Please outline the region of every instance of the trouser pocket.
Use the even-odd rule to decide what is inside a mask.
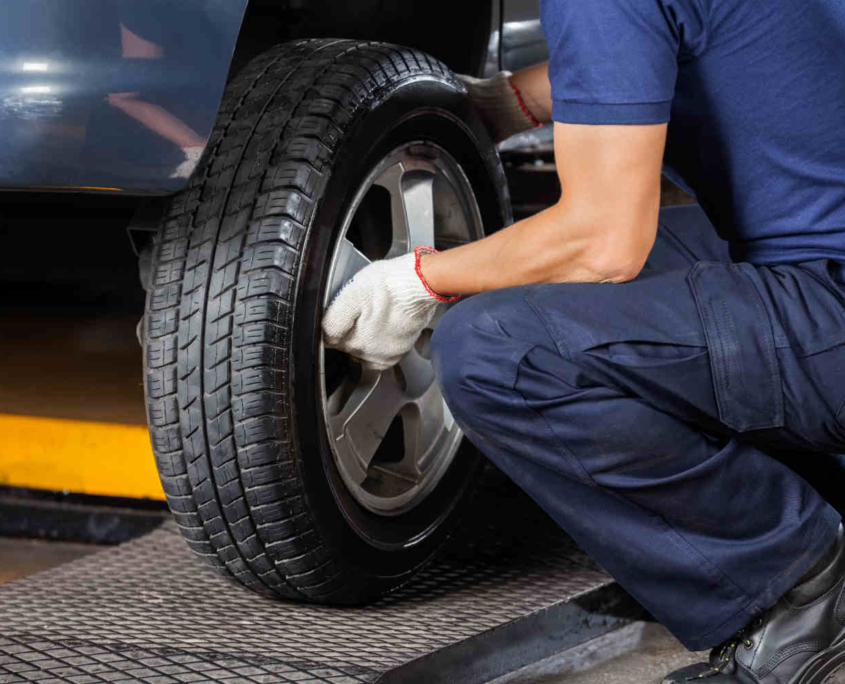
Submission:
[[[698,262],[688,276],[707,341],[715,393],[721,422],[730,428],[742,432],[751,430],[783,427],[784,421],[783,392],[772,327],[760,295],[751,280],[755,277],[754,267],[749,264],[731,264],[712,262]]]

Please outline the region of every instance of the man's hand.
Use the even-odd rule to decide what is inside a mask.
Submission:
[[[371,263],[355,275],[339,292],[326,311],[322,324],[326,346],[336,348],[361,360],[366,367],[377,370],[384,370],[398,363],[405,354],[411,350],[422,332],[431,322],[438,304],[449,299],[438,296],[429,289],[419,273],[419,258],[433,249],[419,248],[414,252],[397,258]]]

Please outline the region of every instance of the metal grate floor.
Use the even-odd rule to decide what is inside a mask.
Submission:
[[[271,601],[218,578],[195,559],[171,523],[142,538],[0,588],[0,684],[35,682],[186,684],[195,682],[333,684],[368,682],[481,683],[623,624],[638,611],[631,600],[532,503],[496,472],[487,476],[469,518],[436,560],[411,585],[367,608],[343,609]]]

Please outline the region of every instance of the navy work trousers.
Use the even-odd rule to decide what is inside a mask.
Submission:
[[[727,249],[697,206],[662,210],[657,241],[641,276],[625,284],[545,284],[503,289],[469,298],[446,313],[431,342],[435,369],[452,413],[471,441],[545,509],[580,544],[687,647],[696,650],[716,645],[772,605],[818,561],[833,541],[841,517],[814,488],[781,461],[778,455],[827,460],[845,451],[845,274],[842,263],[824,260],[768,267],[731,263]]]

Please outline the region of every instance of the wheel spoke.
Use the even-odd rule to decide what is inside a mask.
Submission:
[[[433,188],[434,175],[426,172],[414,172],[406,174],[403,193],[408,229],[410,239],[409,250],[421,246],[434,246],[434,211]]]
[[[389,190],[391,201],[392,229],[392,242],[387,257],[391,258],[408,252],[419,246],[434,246],[434,209],[433,186],[436,171],[435,167],[425,160],[412,159],[397,163],[384,171],[374,183]]]
[[[435,378],[434,371],[431,362],[420,355],[417,351],[412,349],[399,363],[399,367],[404,377],[406,386],[406,395],[409,399],[414,400],[424,395],[434,382]]]
[[[396,380],[395,370],[391,369],[384,372],[366,371],[339,414],[328,417],[336,448],[349,475],[359,484],[366,478],[368,468],[391,423],[406,401],[403,392]]]
[[[401,412],[405,438],[403,459],[396,464],[385,464],[381,469],[403,479],[416,483],[420,482],[430,468],[436,465],[436,455],[443,436],[452,426],[446,427],[444,419],[445,404],[438,386],[433,383],[424,394],[416,400],[406,405]]]
[[[344,238],[341,242],[338,253],[336,265],[329,288],[327,302],[330,303],[345,284],[359,271],[369,264],[370,260],[355,247],[352,242]]]

